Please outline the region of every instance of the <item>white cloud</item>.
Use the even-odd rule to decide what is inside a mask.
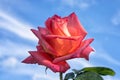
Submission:
[[[34,73],[33,78],[32,80],[38,80],[41,76],[39,74],[35,74]]]
[[[72,62],[77,64],[77,67],[79,65],[83,67],[89,67],[93,66],[90,62],[84,59],[73,59]]]
[[[113,64],[119,66],[120,66],[120,64],[118,60],[111,56],[112,55],[108,53],[107,50],[104,49],[102,44],[100,43],[102,42],[97,41],[99,42],[95,43],[94,48],[95,46],[96,52],[92,55],[90,56],[96,59],[101,59],[108,62],[108,63]],[[100,63],[101,63],[101,62],[100,61]]]
[[[91,59],[92,58],[96,60],[100,59],[101,61],[101,59],[111,64],[113,64],[117,66],[120,66],[120,62],[112,56],[110,55],[112,54],[108,53],[108,51],[103,48],[104,45],[100,42],[99,41],[95,41],[93,46],[95,49],[96,50],[94,54],[91,55]],[[99,63],[103,63],[101,62],[103,61],[99,62]],[[97,63],[98,63],[98,62],[97,61]],[[106,65],[106,64],[105,63],[105,65]]]
[[[0,43],[0,53],[1,57],[4,56],[16,56],[20,57],[27,56],[28,55],[27,51],[31,50],[35,50],[35,47],[32,47],[24,44],[16,43],[12,42],[8,40],[4,41],[6,42],[2,41]]]
[[[85,67],[90,67],[95,66],[89,62],[91,61],[88,61],[82,58],[75,58],[77,59],[72,59],[67,61],[69,64],[71,68],[66,72],[68,72],[72,70],[72,69],[76,69],[79,70]]]
[[[88,2],[84,2],[82,3],[79,5],[78,5],[81,9],[85,9],[91,6],[89,5],[91,4],[86,3]]]
[[[120,79],[113,76],[104,76],[104,78],[103,76],[104,80],[118,80]]]
[[[120,62],[112,57],[106,53],[101,53],[97,55],[99,56],[99,57],[109,62],[110,63],[114,64],[115,65],[120,66]]]
[[[118,11],[113,17],[111,20],[113,24],[117,26],[118,25],[120,25],[120,11]]]
[[[59,79],[57,77],[59,76],[55,76],[46,74],[44,75],[39,73],[35,73],[33,76],[32,80],[38,80],[42,79],[47,80],[54,80],[52,79],[57,80]],[[56,75],[57,75],[57,74],[56,73]]]
[[[16,67],[16,65],[18,61],[15,57],[10,57],[1,62],[2,66],[8,68],[12,68]]]
[[[65,5],[67,5],[71,7],[77,7],[81,9],[86,9],[90,7],[92,5],[96,3],[95,0],[62,0],[62,3]]]
[[[34,28],[32,26],[26,23],[24,23],[18,20],[12,16],[9,15],[9,14],[2,11],[0,11],[0,28],[3,28],[8,30],[14,33],[23,38],[28,39],[34,41],[36,40],[36,38],[30,30],[30,29]]]
[[[89,31],[90,31],[95,34],[97,35],[101,34],[105,35],[103,34],[108,35],[120,37],[120,35],[119,33],[118,35],[119,31],[116,31],[116,28],[110,25],[105,25],[95,24],[94,26],[89,29]],[[105,37],[107,36],[102,36]],[[96,28],[96,26],[97,26],[97,27]],[[102,27],[101,28],[101,26],[102,26]]]

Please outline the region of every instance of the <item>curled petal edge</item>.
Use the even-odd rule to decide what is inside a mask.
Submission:
[[[53,63],[58,63],[58,62],[70,59],[77,58],[82,58],[83,56],[82,52],[83,52],[84,49],[88,47],[90,43],[95,39],[92,38],[90,39],[88,39],[84,41],[84,46],[81,47],[76,51],[68,55],[57,58],[56,57],[53,61]],[[90,51],[89,50],[89,52],[90,52]],[[82,57],[81,55],[82,54]]]
[[[54,72],[63,72],[64,73],[65,72],[70,68],[67,62],[63,61],[62,61],[58,63],[52,63],[52,59],[46,54],[37,52],[38,51],[31,51],[29,52],[39,65],[43,65],[49,68]]]

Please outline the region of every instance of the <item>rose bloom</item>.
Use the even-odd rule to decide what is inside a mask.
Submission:
[[[87,33],[83,27],[82,26],[77,17],[75,13],[73,13],[69,15],[69,16],[61,18],[60,16],[56,15],[53,16],[47,19],[45,23],[46,27],[38,27],[38,29],[39,30],[31,29],[34,34],[36,35],[39,40],[36,51],[30,51],[29,50],[30,56],[26,58],[26,59],[21,62],[31,64],[36,64],[43,65],[50,69],[54,72],[66,72],[70,67],[68,63],[65,61],[67,60],[75,58],[84,58],[88,60],[89,59],[89,55],[91,51],[93,51],[94,50],[90,47],[90,43],[94,40],[92,39],[93,38],[84,40],[85,37]]]

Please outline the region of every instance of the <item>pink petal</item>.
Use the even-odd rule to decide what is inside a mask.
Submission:
[[[46,32],[44,28],[38,27],[39,31],[32,29],[32,32],[38,37],[40,41],[39,40],[40,44],[41,46],[42,44],[42,46],[46,52],[51,53],[49,54],[55,55],[56,53],[56,51],[52,48],[51,44],[50,46],[49,44],[45,39],[43,35],[45,35],[45,31]]]
[[[52,17],[47,19],[46,23],[45,23],[47,28],[51,34],[65,36],[70,36],[70,34],[67,28],[67,19],[59,17],[60,16],[55,15]]]
[[[54,35],[69,36],[81,36],[83,39],[85,37],[87,33],[83,27],[82,27],[81,23],[80,23],[78,18],[77,17],[75,13],[70,14],[68,17],[61,18],[61,17],[56,15],[50,18],[48,18],[46,22],[45,21],[46,26],[50,33],[54,34]]]
[[[50,18],[49,17],[45,23],[46,26],[49,32],[49,33],[53,33],[52,30],[52,26],[51,28],[52,24],[52,19]]]
[[[89,60],[89,56],[90,52],[94,51],[93,48],[92,48],[89,46],[85,48],[82,52],[80,57],[85,58],[87,60]]]
[[[56,55],[57,57],[64,56],[73,52],[79,47],[82,40],[81,37],[78,36],[68,37],[57,35],[48,35],[44,37],[46,38],[46,40],[53,48],[57,53]]]
[[[49,68],[54,72],[64,72],[68,70],[70,68],[68,64],[64,61],[54,64],[52,62],[52,58],[48,55],[46,53],[40,52],[42,53],[35,51],[31,51],[30,53],[35,59],[39,65],[43,65]]]
[[[33,64],[37,63],[35,59],[31,56],[27,57],[24,61],[23,59],[22,63]]]
[[[67,36],[71,36],[71,35],[68,30],[67,26],[68,22],[67,18],[61,18],[57,20],[53,20],[53,29],[55,32],[54,31],[55,35]]]
[[[67,18],[68,18],[68,22],[67,27],[69,31],[72,36],[81,36],[83,39],[85,37],[87,33],[85,29],[83,27],[79,21],[79,20],[76,14],[74,13],[70,14]]]
[[[83,37],[79,36],[66,36],[54,35],[47,35],[44,37],[51,39],[55,38],[54,39],[56,38],[63,39],[73,40],[77,40],[81,38]],[[82,40],[83,39],[81,39],[81,40]]]
[[[38,36],[38,39],[41,39],[41,34],[46,34],[47,32],[45,28],[41,28],[41,32],[37,30],[33,29],[30,30],[36,35],[37,38]]]
[[[54,59],[53,62],[53,63],[57,63],[63,61],[70,59],[77,58],[81,58],[81,53],[83,55],[82,52],[82,51],[88,47],[89,45],[94,39],[88,39],[84,41],[84,45],[82,47],[80,46],[77,51],[74,52],[65,56],[59,57]],[[83,57],[83,56],[82,56],[82,57]]]
[[[70,67],[68,63],[64,61],[61,61],[61,62],[54,64],[53,63],[53,68],[55,68],[57,69],[53,72],[63,72],[63,73],[67,71]]]

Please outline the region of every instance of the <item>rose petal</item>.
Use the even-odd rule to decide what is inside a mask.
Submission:
[[[50,44],[57,53],[56,56],[58,57],[63,56],[69,54],[73,52],[79,47],[82,40],[81,41],[81,37],[75,36],[77,37],[63,37],[65,36],[62,37],[58,35],[46,35],[48,36],[44,36],[46,37],[46,41]]]
[[[27,57],[24,61],[23,59],[22,63],[33,64],[37,63],[35,59],[31,56]]]
[[[36,36],[37,37],[39,38],[37,39],[41,39],[41,34],[47,34],[47,32],[46,28],[42,28],[41,26],[41,32],[37,31],[39,30],[31,29],[31,30]]]
[[[56,63],[54,66],[54,67],[58,67],[59,68],[55,71],[58,72],[63,72],[63,73],[67,71],[70,67],[68,63],[66,61],[61,61],[63,62]]]
[[[49,42],[48,44],[44,38],[44,36],[41,36],[44,34],[45,36],[45,32],[46,32],[44,28],[38,27],[39,31],[32,29],[31,29],[34,34],[38,37],[40,41],[39,40],[40,44],[41,46],[42,44],[42,46],[46,52],[47,52],[53,55],[57,54],[55,50],[50,46],[52,45],[49,45]]]
[[[67,37],[69,36],[65,37],[67,36],[54,35],[46,35],[45,37],[50,39],[51,38],[56,38],[63,39],[76,40],[80,39],[82,37],[80,36],[73,36]],[[83,39],[81,39],[81,40],[82,40]]]
[[[66,18],[62,18],[59,16],[55,15],[52,17],[47,19],[46,23],[45,23],[47,28],[49,31],[50,32],[55,35],[67,36],[71,36],[67,28],[67,19]]]
[[[92,48],[90,46],[86,47],[83,51],[82,50],[81,57],[87,59],[85,60],[89,60],[89,56],[90,52],[94,51],[93,48]]]
[[[80,36],[67,37],[63,36],[55,35],[47,35],[46,37],[46,41],[47,39],[49,44],[50,43],[57,52],[59,54],[56,56],[63,56],[73,52],[74,51],[78,48],[78,45],[79,47],[82,40]],[[59,45],[59,46],[58,47],[58,45]],[[67,47],[66,48],[66,46],[67,46]]]
[[[53,34],[52,29],[51,25],[52,27],[52,19],[50,18],[48,18],[45,23],[45,24],[47,28],[49,33],[52,34]]]
[[[94,39],[88,39],[84,41],[84,45],[82,47],[81,46],[78,48],[79,49],[72,53],[67,55],[66,56],[58,57],[58,58],[56,58],[53,60],[53,63],[57,63],[62,61],[64,61],[69,59],[73,59],[73,58],[81,58],[81,54],[84,49],[86,49],[89,45]],[[83,54],[82,54],[83,55]],[[82,57],[83,57],[83,56]]]
[[[79,21],[79,19],[78,19],[76,14],[74,13],[70,14],[67,18],[68,18],[68,22],[67,26],[69,33],[70,31],[71,36],[81,36],[83,39],[85,37],[87,33],[85,29],[84,29]]]
[[[48,30],[51,34],[58,35],[64,35],[60,30],[58,24],[57,26],[54,22],[58,20],[59,19],[61,18],[56,15],[55,15],[52,17],[47,19],[45,23]]]
[[[30,52],[29,52],[34,58],[36,60],[39,65],[43,65],[49,68],[54,72],[64,72],[70,68],[68,64],[64,61],[54,64],[52,62],[52,58],[45,53],[41,52],[41,53],[36,51],[32,51]]]

